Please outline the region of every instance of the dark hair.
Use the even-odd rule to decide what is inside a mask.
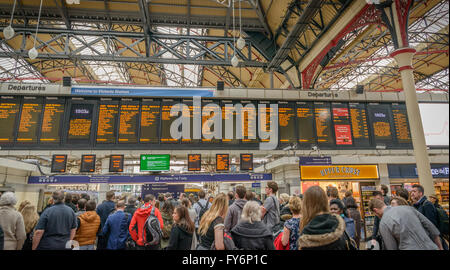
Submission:
[[[57,190],[53,192],[52,196],[54,203],[54,204],[61,203],[64,201],[64,194],[63,190]]]
[[[278,186],[276,182],[272,181],[271,181],[267,183],[267,187],[272,189],[272,192],[275,193],[278,191]]]
[[[383,196],[383,195],[381,191],[373,191],[373,195],[374,197],[377,196]]]
[[[422,192],[420,193],[424,194],[424,190],[423,186],[422,186],[418,184],[415,184],[411,187],[413,188],[417,188],[419,192]]]
[[[239,199],[244,199],[246,194],[246,190],[245,186],[241,185],[240,185],[236,187],[236,194],[237,194]]]
[[[72,194],[72,203],[75,205],[79,204],[78,203],[79,198],[80,200],[80,195],[75,193],[76,194]]]
[[[233,191],[229,191],[227,195],[228,195],[229,200],[233,200],[235,195]]]
[[[345,192],[345,197],[347,198],[352,196],[353,194],[352,190],[349,190]]]
[[[125,201],[124,200],[121,200],[117,201],[117,202],[115,206],[117,207],[115,208],[121,208],[125,207]]]
[[[162,207],[161,212],[166,212],[164,213],[172,214],[174,209],[174,207],[171,202],[168,201],[164,203]]]
[[[128,199],[128,204],[133,205],[136,203],[136,198],[135,197],[131,197],[129,198]]]
[[[86,202],[86,211],[94,211],[96,208],[96,202],[94,200],[90,200]]]
[[[330,197],[336,198],[339,198],[339,193],[337,188],[335,187],[327,187],[327,195],[330,199]]]
[[[408,202],[403,198],[398,196],[396,197],[392,197],[390,201],[390,203],[391,205],[393,201],[397,201],[398,203],[398,205],[409,205]]]
[[[83,199],[79,199],[77,202],[78,208],[79,210],[83,210],[86,206],[87,200]],[[87,209],[86,211],[88,211]]]
[[[204,190],[200,190],[198,193],[198,197],[201,199],[204,199],[206,195],[206,194]]]
[[[64,198],[64,202],[67,203],[71,203],[72,201],[72,194],[70,193],[66,193]]]
[[[113,191],[109,191],[107,192],[106,193],[106,200],[110,201],[114,198],[115,192]]]
[[[251,190],[247,190],[245,194],[245,199],[248,201],[255,199],[254,198],[253,192]]]
[[[345,200],[345,207],[348,208],[353,208],[357,209],[358,207],[354,198],[352,197],[347,197]]]
[[[145,194],[144,201],[146,203],[152,201],[156,198],[155,197],[153,194],[147,194],[146,196]]]
[[[343,213],[346,217],[347,215],[347,214],[345,210],[346,210],[344,205],[341,200],[337,199],[332,199],[329,204],[330,206],[334,204],[336,204],[340,210],[342,210]]]
[[[189,233],[193,233],[195,228],[195,226],[189,215],[188,208],[183,205],[178,205],[175,209],[176,212],[179,217],[179,221],[177,222],[174,221],[177,225],[186,229]]]
[[[191,203],[189,199],[185,198],[183,200],[182,198],[181,204],[186,207],[188,208],[190,203]]]
[[[381,189],[384,194],[382,195],[387,195],[389,191],[388,186],[387,186],[383,184],[381,185]]]
[[[86,193],[82,193],[80,196],[81,198],[86,200],[89,201],[90,200],[90,196]]]
[[[409,191],[407,189],[403,188],[399,188],[398,190],[397,188],[396,195],[406,200],[407,202],[409,199]]]
[[[160,193],[159,192],[157,200],[161,202],[165,201],[164,200],[164,194]]]

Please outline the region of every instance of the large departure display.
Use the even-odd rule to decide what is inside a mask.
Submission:
[[[68,143],[83,143],[88,144],[91,136],[91,129],[92,125],[93,113],[94,104],[89,104],[73,103],[70,110],[69,126],[68,135],[67,139]]]
[[[119,104],[103,103],[99,103],[99,110],[97,126],[97,137],[96,142],[101,144],[102,143],[106,143],[110,144],[116,142],[116,128],[118,116],[119,108]]]
[[[318,144],[333,144],[334,142],[332,131],[332,125],[331,116],[330,103],[314,103],[315,111],[314,116],[315,114],[316,135]]]
[[[309,149],[316,144],[322,149],[374,149],[380,146],[390,149],[412,149],[411,138],[405,103],[332,102],[247,100],[188,99],[174,98],[169,99],[153,98],[90,98],[52,97],[0,96],[0,142],[2,149],[34,149],[51,150],[57,146],[63,149],[107,149],[111,147],[130,150],[147,149],[163,150],[168,149],[218,149],[249,150],[260,149],[262,144],[274,144],[275,149],[284,149],[287,144],[293,145],[297,143],[298,149]],[[184,127],[189,127],[189,137],[172,138],[171,129],[181,135]],[[435,137],[445,131],[445,120],[439,130],[427,133]],[[180,109],[171,117],[170,112],[175,104],[181,104]],[[181,119],[182,114],[186,116],[185,120]]]
[[[18,116],[19,110],[20,105],[18,99],[1,99],[0,102],[0,144],[8,143],[12,143],[14,139],[15,124]]]
[[[216,171],[220,171],[218,172],[225,171],[229,171],[229,164],[230,166],[229,158],[229,154],[216,154]]]

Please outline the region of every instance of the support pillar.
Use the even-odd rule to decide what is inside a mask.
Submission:
[[[110,189],[110,185],[106,183],[101,183],[100,185],[99,183],[98,200],[98,204],[101,204],[105,199],[106,201],[106,191],[107,193]],[[101,170],[102,174],[107,174],[109,171],[109,159],[106,159],[106,158],[102,160],[101,164]]]
[[[381,186],[381,185],[385,185],[388,186],[389,190],[388,195],[390,196],[391,191],[390,188],[390,182],[389,178],[388,165],[385,163],[381,164],[378,164],[379,176],[380,179],[378,184]]]

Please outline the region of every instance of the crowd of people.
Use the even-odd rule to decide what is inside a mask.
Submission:
[[[404,189],[396,190],[395,196],[388,196],[389,189],[382,184],[380,191],[375,191],[369,205],[370,210],[376,217],[372,236],[363,240],[361,236],[362,220],[359,207],[351,191],[347,191],[344,198],[340,199],[338,190],[333,186],[325,190],[318,186],[312,186],[299,196],[282,193],[277,198],[278,186],[276,182],[271,181],[266,184],[264,202],[254,193],[242,186],[236,186],[234,191],[209,196],[201,189],[196,196],[182,193],[177,200],[170,194],[159,194],[157,198],[151,194],[136,198],[132,196],[116,198],[114,191],[107,191],[105,201],[98,205],[86,193],[81,195],[65,193],[61,190],[54,191],[47,207],[39,214],[35,206],[28,201],[23,201],[16,210],[17,201],[14,193],[6,192],[0,196],[0,250],[60,250],[69,249],[92,250],[232,250],[358,250],[362,241],[367,240],[369,249],[377,247],[388,250],[403,250],[407,249],[436,250],[448,249],[448,218],[434,195],[431,201],[426,198],[422,185],[414,185],[411,193]]]

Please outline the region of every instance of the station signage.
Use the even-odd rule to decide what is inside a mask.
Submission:
[[[377,165],[333,165],[331,166],[300,166],[301,176],[302,180],[341,180],[374,179],[378,179],[379,175]]]
[[[169,171],[170,169],[170,155],[166,154],[161,154],[163,155],[141,155],[140,160],[140,171]]]
[[[71,95],[94,96],[128,96],[151,97],[191,97],[195,96],[202,97],[213,97],[214,93],[214,89],[194,88],[188,88],[184,89],[176,88],[141,87],[127,87],[113,86],[109,87],[99,86],[77,86],[71,88]]]
[[[325,157],[299,157],[299,164],[300,166],[309,165],[331,165],[332,163],[330,155]]]

